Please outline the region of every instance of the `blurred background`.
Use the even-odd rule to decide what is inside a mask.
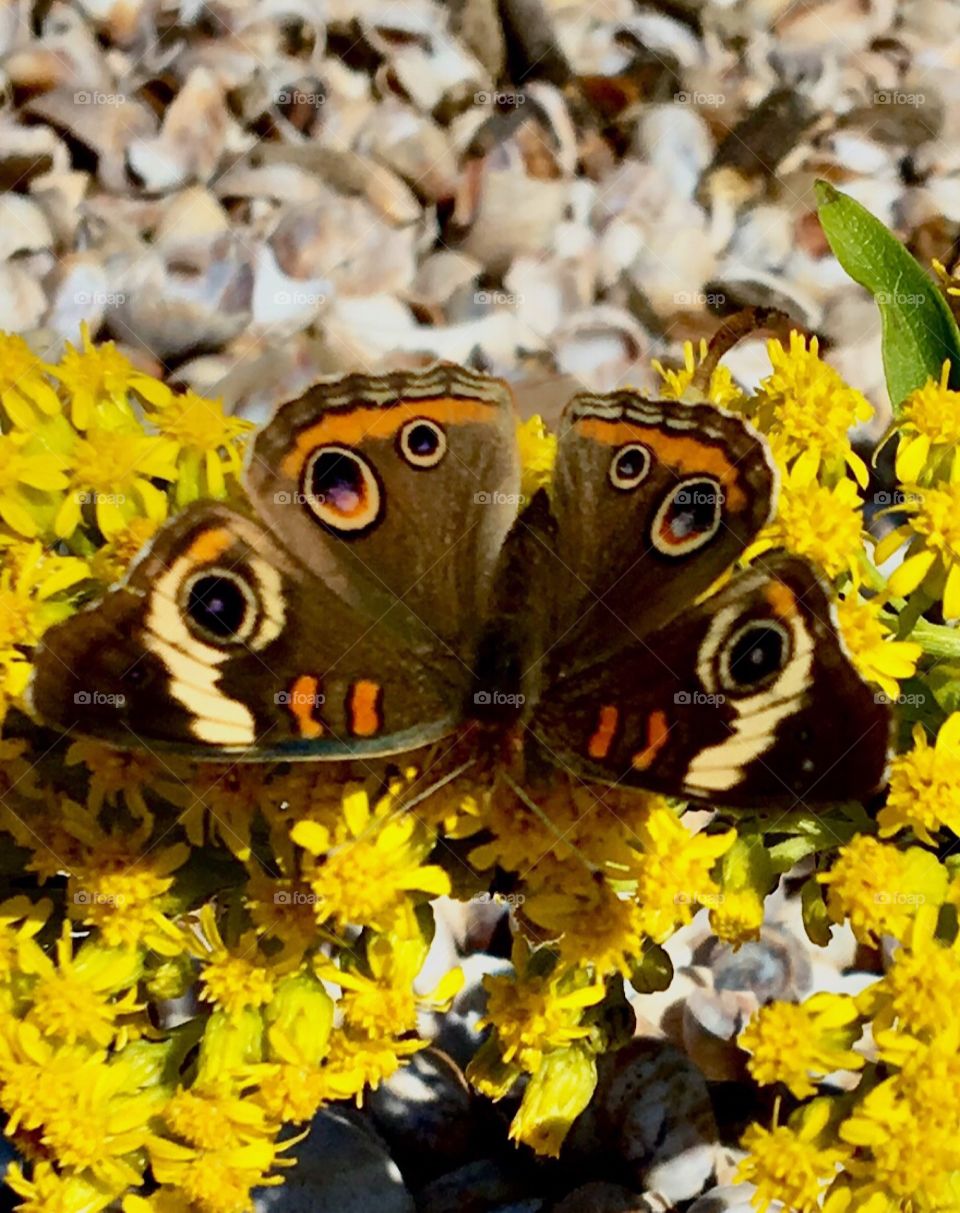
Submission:
[[[684,340],[711,336],[723,316],[749,303],[775,305],[813,333],[847,380],[883,406],[878,316],[871,298],[843,275],[818,227],[812,185],[821,176],[855,197],[901,235],[922,263],[956,261],[960,228],[960,6],[953,0],[659,0],[454,0],[76,0],[8,0],[0,13],[0,328],[21,333],[51,357],[82,332],[116,340],[143,368],[214,396],[256,419],[323,373],[452,358],[533,383],[561,374],[594,388],[654,385],[650,357],[677,358]],[[728,363],[743,383],[754,383],[768,366],[758,339],[735,350]]]

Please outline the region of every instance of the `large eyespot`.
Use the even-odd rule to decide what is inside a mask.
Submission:
[[[641,444],[633,443],[621,447],[613,454],[608,473],[609,479],[614,488],[623,491],[629,491],[637,487],[648,475],[652,460],[648,448]]]
[[[255,591],[239,573],[226,568],[208,567],[187,578],[180,591],[182,605],[188,624],[202,641],[221,647],[243,643],[251,636],[257,621],[259,606]]]
[[[776,677],[789,661],[791,650],[791,635],[782,624],[773,620],[755,620],[736,630],[723,645],[719,661],[720,684],[732,693],[754,692],[766,685]]]
[[[436,423],[428,419],[416,418],[403,425],[398,435],[398,449],[403,458],[414,467],[426,469],[436,466],[443,458],[447,449],[447,439],[444,430]]]
[[[685,556],[705,545],[718,531],[721,521],[724,496],[719,482],[712,477],[701,475],[683,480],[671,490],[656,513],[651,530],[651,541],[658,551],[668,556]]]
[[[306,461],[301,478],[301,491],[304,502],[319,521],[337,533],[354,536],[371,528],[380,518],[383,500],[376,474],[368,462],[349,448],[337,445],[327,445],[315,449]]]

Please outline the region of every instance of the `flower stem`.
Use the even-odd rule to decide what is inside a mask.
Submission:
[[[950,658],[960,660],[960,630],[944,625],[936,624],[920,619],[915,624],[910,634],[910,638],[921,645],[925,654],[938,658]]]

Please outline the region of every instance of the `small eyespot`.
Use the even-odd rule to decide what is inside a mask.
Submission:
[[[746,624],[734,632],[724,644],[720,657],[719,671],[721,684],[732,693],[752,692],[771,681],[784,667],[789,659],[791,648],[790,634],[781,623],[771,620],[757,620]]]
[[[724,495],[718,481],[711,477],[700,475],[682,481],[669,492],[656,513],[651,530],[651,541],[662,554],[673,556],[688,555],[705,545],[717,532],[721,523]]]
[[[614,488],[623,491],[629,491],[637,487],[648,475],[652,462],[651,455],[647,447],[641,444],[633,443],[621,447],[614,453],[609,469],[609,479]]]
[[[401,455],[412,467],[425,469],[435,467],[443,458],[447,449],[447,441],[445,431],[433,421],[421,418],[417,418],[406,423],[398,433],[398,448]]]
[[[375,472],[368,462],[349,448],[336,445],[318,447],[306,461],[301,478],[301,495],[304,503],[318,520],[333,531],[351,536],[367,530],[377,522],[382,510],[382,496]]]
[[[257,621],[258,601],[255,592],[241,575],[230,569],[213,567],[205,569],[186,579],[181,590],[181,597],[188,624],[202,641],[221,647],[244,643],[251,634]]]

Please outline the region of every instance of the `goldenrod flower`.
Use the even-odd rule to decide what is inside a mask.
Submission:
[[[47,378],[52,368],[43,362],[20,335],[2,333],[0,337],[0,405],[13,428],[29,432],[40,418],[56,416],[62,410],[59,397]]]
[[[894,597],[905,597],[921,587],[932,598],[942,598],[944,616],[949,620],[960,618],[960,482],[942,482],[931,488],[913,484],[908,486],[904,502],[899,506],[908,516],[907,523],[891,531],[876,545],[875,560],[881,565],[902,546],[907,544],[902,562],[892,573],[888,582],[888,591]]]
[[[894,624],[885,613],[882,599],[862,599],[855,588],[851,588],[837,600],[836,607],[840,632],[849,655],[863,679],[878,685],[891,701],[899,696],[899,681],[913,676],[923,648],[913,641],[890,639]]]
[[[881,1195],[888,1210],[916,1209],[927,1213],[956,1208],[960,1189],[960,1048],[954,1016],[928,1044],[901,1037],[906,1047],[897,1058],[903,1068],[867,1091],[838,1129],[841,1141],[857,1148],[860,1159],[852,1173],[864,1177],[864,1196]]]
[[[38,1161],[32,1166],[30,1178],[26,1177],[19,1163],[10,1163],[3,1179],[22,1200],[17,1204],[18,1213],[96,1213],[115,1204],[117,1192],[111,1185],[96,1181],[87,1175],[73,1172],[59,1173],[49,1161]]]
[[[119,352],[113,342],[92,343],[86,323],[81,326],[82,349],[78,349],[69,343],[59,365],[49,371],[67,390],[70,400],[70,418],[76,430],[84,431],[96,420],[114,419],[129,412],[129,396],[131,391],[153,406],[165,404],[172,395],[171,390],[155,378],[136,369],[126,356]]]
[[[49,918],[53,904],[47,899],[34,902],[22,894],[0,902],[0,984],[8,986],[23,973],[38,973],[46,962],[46,955],[36,942],[36,937],[44,927]]]
[[[839,1144],[828,1144],[826,1130],[832,1112],[830,1101],[822,1098],[802,1108],[787,1125],[780,1125],[768,1130],[757,1124],[750,1125],[740,1143],[750,1152],[738,1168],[737,1179],[755,1183],[757,1191],[754,1201],[759,1213],[763,1213],[775,1202],[799,1213],[814,1213],[828,1184],[834,1179],[838,1166],[850,1156],[850,1150]]]
[[[682,369],[667,368],[659,360],[653,359],[650,364],[663,381],[658,393],[659,398],[699,403],[703,395],[690,392],[690,385],[696,371],[707,356],[708,346],[705,339],[701,339],[695,353],[692,341],[685,341],[683,347],[684,361]],[[721,364],[716,366],[712,372],[706,394],[706,399],[717,406],[732,409],[743,405],[745,398],[727,367]]]
[[[199,935],[189,934],[188,945],[203,962],[201,972],[201,992],[204,999],[231,1015],[267,1004],[273,996],[276,978],[284,969],[271,963],[260,952],[258,935],[254,930],[241,935],[232,947],[228,947],[221,934],[213,905],[207,902],[199,913]]]
[[[304,874],[317,898],[316,913],[320,923],[330,918],[340,927],[362,922],[377,931],[388,931],[409,908],[408,894],[435,897],[450,893],[449,876],[438,866],[423,863],[432,848],[432,838],[412,815],[392,813],[392,800],[386,797],[372,809],[365,791],[347,793],[343,799],[343,821],[334,841],[326,827],[311,821],[300,821],[292,828],[291,839],[317,859],[304,862]]]
[[[934,744],[930,745],[924,727],[919,723],[913,728],[914,749],[896,756],[891,765],[888,798],[877,817],[881,836],[893,835],[904,829],[911,829],[923,843],[934,844],[932,834],[944,827],[960,835],[960,713],[953,713],[941,727]]]
[[[56,948],[56,964],[46,953],[35,971],[38,978],[29,993],[30,1008],[26,1015],[27,1021],[36,1025],[45,1036],[64,1041],[71,1045],[81,1041],[103,1048],[116,1041],[122,1046],[128,1034],[123,1019],[141,1009],[136,988],[143,966],[143,955],[134,949],[108,948],[95,938],[88,938],[74,955],[70,924],[65,922]]]
[[[864,396],[844,382],[838,372],[820,359],[818,339],[814,336],[808,345],[802,334],[791,332],[789,350],[777,339],[768,340],[767,348],[774,371],[761,382],[758,392],[748,400],[745,410],[762,432],[770,436],[781,463],[785,466],[797,458],[802,465],[802,474],[813,480],[824,466],[832,479],[842,476],[844,461],[861,487],[867,487],[868,475],[866,466],[850,445],[849,430],[873,417],[873,409]]]
[[[477,1027],[495,1025],[500,1053],[505,1063],[514,1062],[531,1073],[537,1070],[546,1052],[567,1047],[576,1041],[588,1037],[593,1029],[582,1021],[584,1010],[601,1002],[605,992],[604,983],[590,980],[584,970],[563,968],[540,975],[521,961],[522,971],[503,975],[495,974],[484,977],[483,984],[487,994],[487,1009]],[[515,960],[525,956],[524,948],[515,949]]]
[[[553,945],[565,965],[591,965],[599,976],[614,972],[629,976],[644,945],[644,912],[631,895],[616,892],[607,881],[583,880],[584,872],[580,865],[570,864],[570,878],[554,884],[556,873],[527,896],[523,908],[526,916],[550,935],[558,937]],[[582,887],[575,887],[574,878],[578,879]]]
[[[852,1048],[862,1031],[856,1002],[848,996],[820,992],[799,1004],[776,1002],[760,1008],[737,1038],[740,1046],[751,1054],[747,1067],[757,1082],[763,1085],[783,1082],[798,1099],[816,1093],[814,1078],[819,1079],[836,1070],[858,1070],[864,1065],[864,1057]]]
[[[720,890],[711,873],[716,862],[734,843],[737,833],[732,829],[719,834],[691,833],[676,813],[665,804],[651,809],[636,831],[642,850],[637,853],[629,875],[636,880],[636,896],[645,933],[657,943],[666,939],[676,926],[689,922],[698,907],[714,903]]]
[[[250,421],[224,414],[222,400],[203,397],[190,390],[180,395],[172,395],[151,410],[150,418],[161,436],[175,443],[177,471],[176,502],[181,506],[202,497],[222,498],[226,491],[226,478],[240,473],[242,449],[237,440],[254,428]]]
[[[16,534],[29,539],[39,535],[46,520],[45,513],[56,507],[57,498],[51,496],[67,488],[69,481],[67,474],[69,462],[63,455],[45,447],[31,434],[14,431],[0,436],[0,517]]]
[[[960,464],[957,453],[960,448],[960,392],[949,390],[950,361],[944,360],[939,380],[930,377],[924,385],[911,393],[902,404],[896,426],[899,437],[895,465],[897,478],[902,483],[923,482],[929,475],[939,479],[956,480],[960,474]]]
[[[557,436],[549,431],[540,415],[536,415],[517,425],[517,435],[522,473],[521,492],[525,501],[529,501],[539,488],[549,488],[552,478],[557,448]]]
[[[212,1150],[275,1137],[279,1126],[268,1122],[264,1110],[254,1102],[231,1092],[229,1088],[188,1089],[180,1087],[173,1094],[163,1108],[163,1121],[172,1134],[192,1146],[207,1150]]]
[[[247,1213],[251,1206],[251,1189],[282,1184],[282,1176],[275,1174],[273,1168],[284,1162],[279,1153],[294,1143],[294,1138],[279,1146],[271,1140],[261,1139],[236,1144],[224,1143],[205,1150],[180,1144],[158,1135],[152,1135],[147,1144],[154,1177],[162,1184],[169,1184],[179,1188],[200,1213]]]
[[[853,480],[845,476],[831,488],[816,481],[816,465],[811,461],[799,459],[783,476],[777,515],[746,550],[742,559],[751,561],[772,549],[781,547],[812,562],[833,578],[845,572],[855,573],[864,560],[862,501]]]
[[[960,935],[950,945],[938,940],[936,934],[939,906],[920,907],[902,946],[898,948],[885,975],[859,995],[857,1001],[861,1012],[872,1018],[875,1036],[882,1041],[890,1029],[911,1034],[927,1041],[931,1040],[953,1020],[960,1001]]]
[[[873,943],[882,935],[889,934],[899,939],[905,936],[919,905],[940,905],[945,898],[948,882],[947,872],[932,853],[916,847],[901,851],[868,835],[858,835],[839,850],[839,856],[829,871],[819,874],[817,879],[828,887],[827,905],[834,922],[841,922],[847,917],[855,934],[862,942]]]
[[[754,888],[732,889],[724,888],[710,908],[709,917],[711,930],[719,938],[730,943],[737,949],[744,943],[758,939],[764,919],[764,897]]]
[[[552,1051],[546,1055],[526,1086],[520,1106],[511,1123],[509,1133],[510,1139],[530,1145],[541,1156],[556,1157],[572,1124],[588,1104],[596,1086],[597,1076],[595,1055],[587,1048],[574,1045],[569,1048]]]

